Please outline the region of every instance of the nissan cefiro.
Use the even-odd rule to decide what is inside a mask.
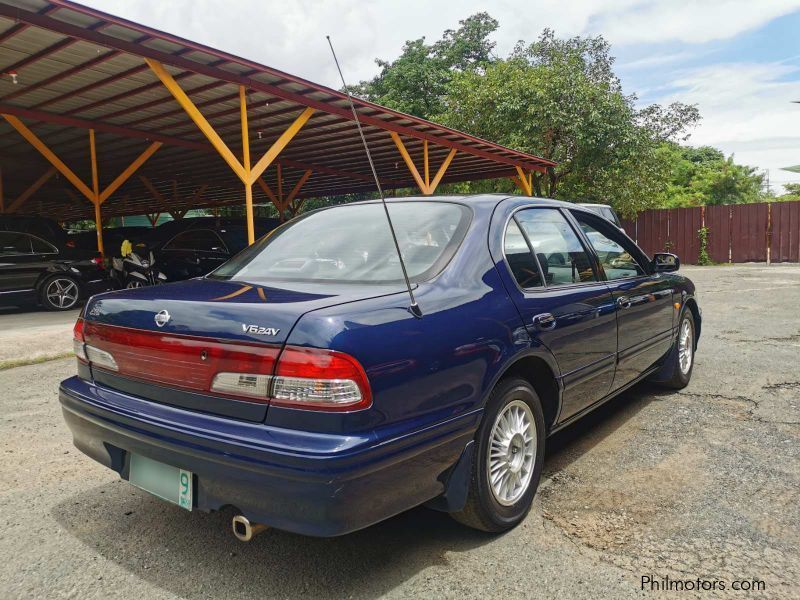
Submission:
[[[515,196],[393,198],[387,202],[418,309],[411,309],[397,251],[380,201],[355,203],[313,211],[284,224],[206,276],[172,284],[100,294],[88,301],[74,329],[77,375],[61,382],[60,400],[77,448],[135,485],[189,510],[235,510],[234,530],[244,540],[266,526],[313,536],[335,536],[358,530],[421,504],[446,512],[464,524],[493,533],[512,528],[526,516],[538,486],[548,437],[644,378],[678,389],[690,383],[702,318],[692,281],[676,273],[680,263],[674,254],[647,255],[612,223],[577,204]]]

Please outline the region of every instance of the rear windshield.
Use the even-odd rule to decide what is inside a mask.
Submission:
[[[382,204],[377,203],[342,206],[313,212],[276,230],[217,269],[208,277],[243,281],[266,280],[287,282],[388,283],[402,282],[402,272]],[[410,280],[416,282],[427,280],[439,273],[453,256],[464,237],[472,212],[464,205],[416,200],[407,202],[391,202],[388,207]]]

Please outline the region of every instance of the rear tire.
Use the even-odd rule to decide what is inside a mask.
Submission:
[[[41,304],[46,310],[55,311],[69,310],[76,307],[80,301],[81,293],[79,284],[76,280],[69,276],[61,274],[54,274],[45,279],[41,286],[40,299]]]
[[[545,427],[541,403],[534,389],[525,379],[511,378],[499,381],[487,403],[485,415],[476,435],[476,449],[473,460],[471,481],[465,508],[450,515],[459,522],[473,528],[489,532],[501,532],[512,528],[522,521],[529,511],[541,476],[544,454]]]
[[[678,329],[678,334],[673,348],[667,360],[672,361],[672,377],[660,383],[666,387],[673,389],[684,389],[690,381],[693,371],[695,352],[695,323],[691,310],[685,309],[681,316]]]

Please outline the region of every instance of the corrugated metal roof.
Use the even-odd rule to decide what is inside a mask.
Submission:
[[[307,169],[313,170],[298,198],[373,190],[369,167],[345,96],[338,91],[226,53],[64,0],[0,0],[0,72],[17,71],[17,85],[7,76],[0,77],[0,112],[17,116],[86,182],[91,181],[87,129],[96,130],[101,190],[154,140],[165,142],[137,173],[152,182],[174,208],[244,203],[243,185],[143,60],[148,57],[162,63],[237,156],[242,152],[238,89],[246,86],[252,161],[256,161],[307,106],[317,110],[274,162],[282,167],[284,190],[291,189]],[[449,182],[511,176],[517,169],[542,170],[554,163],[364,101],[356,104],[381,180],[387,189],[416,186],[389,133],[397,132],[421,170],[424,139],[428,140],[431,168],[434,173],[452,148],[458,150],[442,181]],[[0,120],[0,165],[3,170],[6,206],[46,171],[50,164],[4,120]],[[19,211],[45,214],[63,219],[93,216],[93,207],[58,174],[43,185]],[[137,214],[165,209],[135,175],[103,205],[103,215]],[[276,167],[269,167],[263,178],[273,189],[277,186]],[[255,202],[269,201],[258,185],[254,186]],[[194,197],[201,185],[208,186],[201,198]]]

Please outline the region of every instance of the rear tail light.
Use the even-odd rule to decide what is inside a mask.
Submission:
[[[79,318],[76,322],[73,331],[73,346],[74,352],[78,360],[87,363],[88,359],[86,354],[83,334],[84,322],[83,318]]]
[[[66,247],[73,249],[76,248],[76,242],[73,240],[69,240],[65,243]]]
[[[103,269],[106,267],[105,266],[103,258],[98,256],[91,259],[91,262],[99,269]]]
[[[248,374],[242,373],[222,372],[216,374],[211,386],[211,390],[220,393],[251,398],[266,399],[268,395],[270,382],[272,378],[270,375]]]
[[[354,358],[346,354],[334,351],[299,347],[286,347],[279,358],[273,383],[270,403],[278,405],[321,410],[358,410],[371,406],[371,391],[365,371]]]
[[[352,356],[336,351],[288,346],[281,352],[279,347],[245,342],[230,342],[213,339],[103,325],[79,319],[75,327],[75,351],[78,358],[96,367],[117,372],[121,375],[198,392],[221,394],[243,400],[311,410],[350,411],[368,408],[372,402],[370,386],[364,369]]]
[[[115,371],[119,370],[118,366],[112,354],[88,344],[84,344],[85,352],[88,361],[94,366],[100,367]]]

